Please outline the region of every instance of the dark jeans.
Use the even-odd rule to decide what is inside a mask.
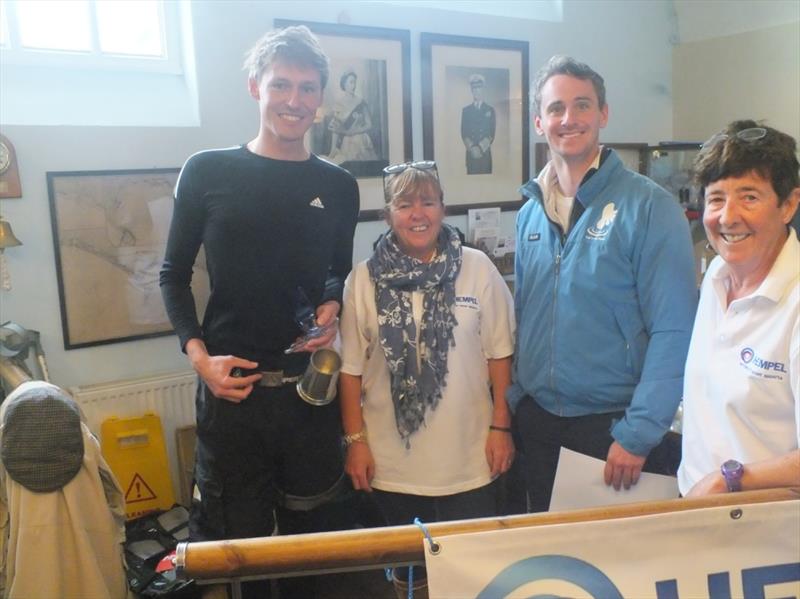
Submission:
[[[198,387],[196,402],[197,418],[197,446],[195,460],[195,481],[200,491],[201,501],[193,503],[190,520],[190,540],[195,541],[270,536],[275,528],[275,510],[280,534],[291,534],[323,531],[338,527],[332,520],[332,503],[302,512],[288,510],[280,506],[281,493],[304,497],[318,495],[332,487],[342,476],[343,460],[338,402],[322,406],[311,406],[298,397],[294,383],[275,388],[256,387],[248,398],[239,404],[215,397],[201,381]],[[243,584],[243,595],[255,597],[268,597],[268,580]],[[281,597],[308,595],[307,589],[293,593],[282,585]]]
[[[548,512],[561,446],[605,461],[610,447],[614,440],[610,432],[614,424],[624,416],[624,412],[617,412],[571,417],[557,416],[540,407],[532,398],[525,396],[518,405],[514,420],[515,433],[520,442],[521,458],[525,473],[529,512]],[[675,475],[680,460],[680,445],[675,443],[673,437],[669,436],[650,452],[643,468],[646,472]]]
[[[460,493],[443,496],[425,496],[374,490],[373,494],[376,502],[388,525],[392,526],[412,524],[416,516],[424,523],[495,516],[497,512],[497,496],[495,484],[491,483],[479,488]]]

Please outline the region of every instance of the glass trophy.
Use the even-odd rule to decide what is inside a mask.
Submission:
[[[317,326],[316,321],[315,310],[302,287],[297,287],[295,299],[295,322],[302,332],[303,335],[283,351],[286,354],[294,353],[302,350],[306,343],[311,340],[320,337],[324,335],[336,324],[336,320],[325,326]]]

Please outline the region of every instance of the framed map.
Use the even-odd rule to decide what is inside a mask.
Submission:
[[[173,207],[173,191],[180,169],[166,169],[65,172],[48,172],[47,176],[64,345],[66,350],[172,334],[172,330],[160,294],[159,279]],[[204,311],[209,291],[204,255],[202,249],[195,266],[192,286],[199,310]]]

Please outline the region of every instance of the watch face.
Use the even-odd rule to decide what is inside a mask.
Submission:
[[[9,149],[4,142],[0,142],[0,174],[4,173],[8,170],[11,161],[11,157]]]
[[[724,478],[729,491],[732,492],[736,492],[741,490],[741,480],[743,473],[743,466],[739,461],[731,459],[723,463],[721,467],[721,472]]]
[[[736,460],[731,459],[723,463],[722,467],[723,475],[727,478],[741,478],[743,471],[743,465]]]

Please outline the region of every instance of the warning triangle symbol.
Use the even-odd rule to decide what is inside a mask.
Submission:
[[[156,494],[138,473],[135,473],[133,478],[125,494],[125,499],[126,503],[134,503],[144,501],[152,500],[157,498]]]

